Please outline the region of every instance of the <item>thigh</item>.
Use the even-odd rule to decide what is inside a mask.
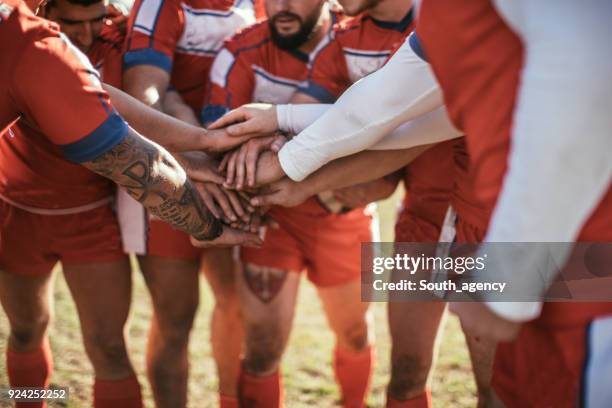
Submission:
[[[63,263],[63,270],[65,278],[77,308],[83,331],[123,333],[123,328],[128,317],[131,299],[132,284],[131,279],[131,269],[128,257],[124,256],[117,261],[105,262],[79,263],[74,264],[68,263]]]
[[[300,279],[300,273],[260,266],[245,264],[238,276],[237,285],[241,303],[241,309],[246,333],[247,349],[257,347],[273,345],[283,348],[290,333],[293,320]]]
[[[234,251],[233,248],[210,248],[202,252],[201,263],[201,269],[209,283],[215,297],[219,300],[230,298],[236,296],[236,272],[237,268],[236,261],[233,255]]]
[[[147,286],[150,292],[157,322],[161,330],[178,325],[185,325],[191,327],[199,301],[199,285],[198,262],[192,261],[154,256],[139,257],[139,264]]]

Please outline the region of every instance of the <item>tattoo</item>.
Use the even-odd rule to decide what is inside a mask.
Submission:
[[[261,301],[264,303],[270,303],[280,292],[286,280],[288,272],[283,270],[273,268],[254,266],[256,265],[248,264],[243,267],[244,273],[244,278],[250,291]]]
[[[186,232],[200,240],[209,240],[217,238],[222,233],[222,227],[219,221],[205,208],[199,195],[192,184],[187,178],[184,171],[173,157],[161,147],[140,136],[130,129],[124,140],[112,149],[90,162],[84,163],[85,167],[99,174],[112,180],[126,189],[131,196],[140,202],[157,217]]]

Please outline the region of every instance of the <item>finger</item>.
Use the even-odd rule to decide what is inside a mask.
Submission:
[[[214,169],[191,169],[188,174],[191,179],[195,181],[204,182],[209,182],[217,184],[223,184],[225,180],[223,176]]]
[[[247,145],[244,145],[239,151],[236,162],[236,185],[238,190],[242,189],[244,185],[245,177],[245,160],[248,149],[249,150]]]
[[[200,184],[196,184],[198,190],[203,201],[206,206],[217,219],[221,219],[221,214],[210,194],[206,191],[204,186]]]
[[[218,170],[222,172],[226,170],[227,166],[231,153],[226,153],[228,154],[223,155],[221,162],[218,167]]]
[[[243,207],[239,198],[237,194],[233,191],[226,191],[225,193],[228,198],[231,205],[238,217],[248,222],[248,215]]]
[[[244,122],[239,123],[229,126],[226,130],[228,134],[234,137],[245,136],[250,135],[248,136],[258,135],[263,136],[262,131],[260,127],[254,119],[251,119]]]
[[[217,120],[208,126],[208,129],[216,129],[223,128],[227,126],[235,123],[244,121],[248,119],[247,117],[246,110],[241,108],[237,108],[227,113]]]
[[[286,142],[286,138],[282,136],[278,136],[280,137],[276,137],[270,148],[273,152],[278,153],[282,148]]]
[[[226,195],[218,186],[210,184],[212,185],[207,186],[212,195],[217,203],[221,208],[225,216],[231,221],[237,221],[238,219],[232,208]]]
[[[235,167],[236,160],[237,156],[237,151],[231,153],[231,156],[229,160],[227,165],[226,184],[232,186],[234,185]]]
[[[257,161],[259,156],[260,150],[259,148],[255,149],[252,149],[247,152],[245,160],[246,162],[247,182],[249,187],[253,187],[255,185],[256,177]]]
[[[268,194],[256,196],[251,198],[250,203],[252,205],[256,207],[275,205],[277,205],[279,200],[276,193],[270,193],[272,194]]]

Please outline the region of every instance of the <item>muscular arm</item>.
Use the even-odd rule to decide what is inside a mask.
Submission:
[[[279,155],[282,166],[286,174],[295,180],[301,180],[314,171],[331,160],[358,152],[375,144],[399,125],[418,116],[438,108],[443,104],[441,91],[428,63],[422,60],[412,49],[408,40],[389,61],[384,67],[351,86],[321,118],[284,146]]]
[[[184,122],[144,105],[131,96],[107,84],[103,84],[104,89],[109,93],[113,104],[117,110],[133,128],[153,141],[173,152],[180,152],[192,150],[200,150],[217,152],[230,149],[244,142],[248,138],[240,137],[230,137],[222,130],[214,130],[210,131]]]
[[[111,150],[88,162],[82,164],[90,170],[110,179],[126,189],[130,195],[158,217],[199,240],[209,240],[214,239],[222,233],[222,225],[204,206],[195,188],[187,178],[185,172],[171,155],[161,147],[141,136],[130,128],[125,138]]]
[[[163,111],[163,100],[169,85],[170,79],[169,73],[162,69],[151,65],[137,65],[126,70],[123,76],[124,89],[126,92],[145,104],[160,111]]]

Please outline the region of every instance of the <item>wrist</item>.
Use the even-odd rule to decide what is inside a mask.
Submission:
[[[211,241],[216,239],[222,235],[224,227],[220,220],[216,218],[210,214],[210,220],[209,225],[205,227],[203,232],[197,235],[194,235],[194,238],[200,241]]]

